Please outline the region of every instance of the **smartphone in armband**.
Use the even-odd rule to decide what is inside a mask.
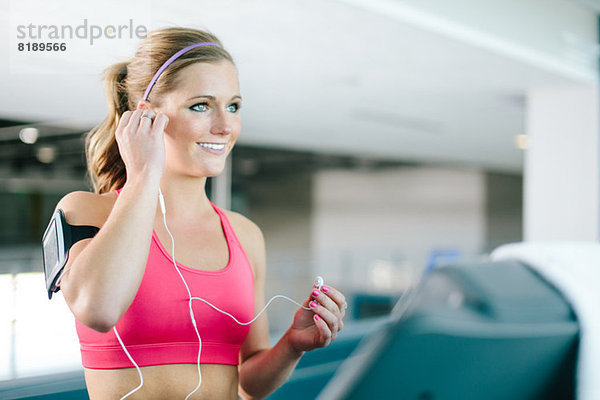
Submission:
[[[80,240],[94,237],[100,229],[94,226],[72,225],[67,223],[62,209],[57,209],[53,215],[45,231],[42,239],[43,251],[43,264],[47,290],[49,299],[51,299],[52,294],[60,290],[59,281],[67,262],[70,248]]]

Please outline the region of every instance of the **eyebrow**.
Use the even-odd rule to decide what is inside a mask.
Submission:
[[[215,96],[209,95],[198,95],[185,100],[188,101],[197,98],[208,98],[212,100],[215,100],[216,98]],[[242,101],[242,97],[239,95],[235,95],[230,99],[232,100],[238,98]]]

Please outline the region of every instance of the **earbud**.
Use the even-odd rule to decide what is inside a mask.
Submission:
[[[323,286],[324,282],[324,280],[321,276],[317,276],[315,280],[315,284],[318,288],[319,292],[320,291],[322,286]]]
[[[161,209],[163,215],[166,215],[166,208],[163,195],[161,190],[159,186],[159,201]]]

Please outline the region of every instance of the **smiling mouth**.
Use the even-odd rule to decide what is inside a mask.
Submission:
[[[205,143],[197,143],[198,145],[202,147],[211,149],[216,150],[221,150],[225,148],[225,144],[221,144]]]

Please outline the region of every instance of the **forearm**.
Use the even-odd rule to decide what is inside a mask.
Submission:
[[[94,239],[85,247],[74,261],[61,286],[67,300],[70,304],[76,317],[83,323],[109,330],[111,325],[116,323],[132,302],[141,282],[147,260],[158,196],[158,182],[137,180],[125,184],[108,218]]]
[[[304,352],[298,352],[291,347],[288,341],[288,335],[287,331],[277,343],[277,344],[268,350],[264,350],[251,357],[242,364],[239,377],[240,381],[240,385],[244,392],[240,394],[244,400],[263,399],[269,395],[282,385],[293,371]]]

